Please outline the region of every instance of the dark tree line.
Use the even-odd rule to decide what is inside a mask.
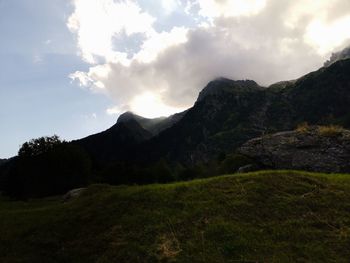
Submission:
[[[207,163],[194,165],[190,167],[186,167],[179,163],[169,163],[166,159],[161,159],[154,163],[140,164],[130,162],[116,161],[100,166],[93,165],[89,156],[84,150],[77,145],[60,140],[58,136],[43,137],[24,143],[19,150],[18,156],[0,167],[0,191],[9,196],[20,199],[35,198],[63,194],[72,189],[82,187],[92,183],[106,183],[115,185],[128,184],[139,184],[162,183],[191,180],[191,179],[208,177],[216,175],[235,172],[238,168],[251,162],[241,155],[228,155],[222,154],[218,158]]]
[[[43,137],[24,143],[20,149],[17,157],[12,160],[1,167],[0,182],[0,188],[4,193],[17,198],[30,198],[41,197],[60,194],[64,193],[73,188],[79,187],[88,184],[90,179],[91,167],[90,161],[88,155],[78,147],[62,141],[56,136],[50,137]]]

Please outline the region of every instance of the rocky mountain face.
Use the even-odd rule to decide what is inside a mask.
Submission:
[[[225,79],[218,79],[209,83],[200,94],[198,99],[193,107],[188,110],[181,120],[172,127],[159,134],[160,135],[143,144],[144,153],[149,152],[148,156],[153,160],[165,157],[169,160],[183,163],[189,165],[208,160],[220,152],[228,152],[232,151],[241,143],[261,133],[252,126],[256,125],[248,120],[248,115],[258,109],[260,105],[260,94],[264,89],[252,81],[236,81]]]
[[[122,115],[115,126],[105,132],[77,141],[81,145],[99,159],[118,160],[128,160],[128,162],[136,162],[151,163],[163,158],[171,162],[179,162],[186,165],[191,165],[211,160],[224,153],[231,153],[248,140],[269,133],[294,129],[299,123],[306,122],[313,124],[337,124],[350,128],[350,114],[348,105],[350,105],[350,59],[338,61],[329,66],[306,75],[297,80],[280,82],[268,87],[262,87],[250,80],[236,81],[223,78],[217,79],[209,83],[202,91],[193,107],[186,111],[168,118],[148,119],[129,113]]]
[[[188,164],[192,164],[210,160],[223,153],[231,152],[248,140],[265,134],[294,129],[299,123],[306,122],[313,124],[338,124],[350,128],[350,113],[347,108],[350,103],[350,60],[341,60],[326,68],[322,68],[296,80],[277,83],[267,88],[261,87],[252,81],[236,81],[225,79],[218,79],[209,83],[200,94],[196,103],[177,124],[142,145],[144,150],[153,154],[154,159],[162,157]]]
[[[278,169],[286,169],[301,170],[319,172],[350,173],[350,131],[338,128],[330,127],[319,127],[315,126],[307,129],[308,130],[282,132],[253,139],[245,143],[238,149],[240,153],[254,160],[263,168]]]

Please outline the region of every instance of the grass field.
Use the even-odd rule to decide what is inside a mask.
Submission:
[[[64,203],[60,197],[25,202],[11,201],[3,197],[0,201],[0,262],[5,263],[15,262],[28,263],[74,262],[123,263],[154,262],[207,262],[211,263],[234,262],[350,262],[350,175],[315,174],[291,171],[266,171],[254,173],[230,175],[207,179],[164,185],[134,186],[121,186],[95,185],[89,187],[80,197]]]

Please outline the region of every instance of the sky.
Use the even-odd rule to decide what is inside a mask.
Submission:
[[[0,0],[0,158],[6,158],[16,154],[21,144],[29,139],[56,134],[66,140],[77,139],[106,129],[115,123],[120,114],[129,110],[146,117],[166,116],[192,106],[202,88],[211,80],[218,77],[237,79],[252,79],[265,87],[278,81],[298,78],[304,74],[320,68],[333,52],[339,51],[350,44],[350,1],[344,0],[129,0]]]

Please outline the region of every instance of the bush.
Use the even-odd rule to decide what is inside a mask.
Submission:
[[[309,132],[310,128],[309,124],[306,122],[302,122],[304,123],[301,123],[297,126],[296,131],[300,133],[305,133]]]
[[[254,163],[251,159],[245,156],[238,154],[233,154],[229,155],[221,162],[220,167],[219,169],[220,173],[225,174],[233,173],[235,172],[241,167]]]
[[[343,131],[343,128],[340,126],[334,125],[331,125],[327,126],[320,126],[318,129],[318,133],[320,136],[329,137],[335,137],[341,135]]]

